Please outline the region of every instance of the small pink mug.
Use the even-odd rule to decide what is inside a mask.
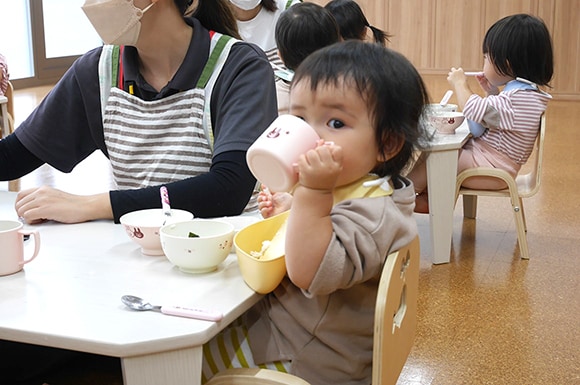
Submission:
[[[300,155],[305,153],[309,150],[316,148],[319,137],[313,128],[303,120],[295,116],[285,114],[278,117],[272,123],[248,149],[246,158],[248,166],[257,180],[274,192],[290,191],[298,180],[298,175],[294,167]]]
[[[38,231],[34,230],[24,230],[21,222],[10,220],[0,220],[0,276],[10,275],[18,272],[23,269],[24,264],[28,263],[34,259],[38,254],[40,246],[40,237]],[[34,250],[31,257],[26,260],[24,256],[24,235],[31,235],[34,239]]]

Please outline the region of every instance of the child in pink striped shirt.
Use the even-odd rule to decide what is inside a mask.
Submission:
[[[532,152],[535,140],[539,130],[540,119],[551,96],[537,86],[548,86],[553,74],[553,54],[551,38],[548,30],[543,21],[533,15],[517,14],[502,18],[489,28],[483,42],[484,64],[482,73],[475,76],[486,96],[482,97],[472,92],[467,83],[466,76],[462,68],[451,68],[447,80],[455,91],[458,103],[470,125],[473,135],[459,152],[458,165],[458,173],[472,167],[490,167],[503,169],[515,177]],[[408,176],[414,183],[417,196],[415,212],[429,213],[425,158],[421,157]],[[464,185],[471,188],[495,190],[508,187],[501,181],[484,177],[467,179]],[[503,87],[500,93],[499,87]]]

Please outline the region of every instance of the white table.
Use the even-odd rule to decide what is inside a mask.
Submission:
[[[141,255],[137,245],[130,241],[121,226],[107,220],[75,225],[48,223],[26,227],[39,229],[41,239],[41,249],[37,258],[25,266],[24,271],[8,276],[0,277],[0,339],[43,345],[121,358],[125,385],[190,385],[201,383],[202,345],[262,298],[245,284],[240,274],[236,258],[233,253],[212,273],[193,275],[182,273],[165,258]],[[127,309],[119,300],[124,293],[143,297],[152,303],[218,309],[224,313],[224,319],[218,323],[164,315],[156,312],[137,312]],[[15,193],[0,192],[0,219],[17,219],[13,207]]]
[[[8,101],[7,97],[3,96],[0,96],[0,138],[2,138],[8,136],[9,132],[9,127],[8,116],[7,105]]]
[[[469,138],[469,131],[466,120],[453,135],[447,135],[435,134],[427,159],[427,172],[430,224],[431,247],[433,255],[432,260],[434,264],[448,263],[450,260],[451,244],[453,228],[453,215],[455,200],[455,186],[457,173],[458,151]]]

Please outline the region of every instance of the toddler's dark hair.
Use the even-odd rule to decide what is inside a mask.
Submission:
[[[325,8],[330,11],[338,23],[341,35],[344,40],[353,39],[360,40],[364,40],[366,35],[366,27],[370,28],[375,42],[384,46],[391,36],[379,28],[370,25],[360,6],[354,0],[332,0],[325,5]]]
[[[547,86],[552,78],[553,74],[553,54],[552,43],[549,31],[543,21],[537,17],[526,14],[515,14],[501,19],[492,25],[486,33],[482,46],[483,53],[488,55],[489,59],[500,74],[515,77],[521,77],[537,84]]]
[[[276,43],[282,59],[287,68],[294,70],[305,58],[316,50],[340,41],[340,35],[338,27],[335,20],[329,11],[318,4],[305,2],[307,3],[297,3],[283,12],[278,19],[275,30],[275,35]]]
[[[375,136],[380,152],[389,148],[392,140],[401,140],[405,143],[397,155],[376,167],[373,172],[381,176],[399,177],[402,171],[411,159],[415,148],[425,148],[430,136],[421,123],[425,106],[429,101],[428,93],[421,77],[411,62],[398,52],[377,44],[371,44],[356,40],[350,40],[323,48],[308,56],[297,69],[292,84],[297,84],[302,81],[308,81],[313,91],[324,85],[354,88],[369,107],[369,113],[375,129]]]

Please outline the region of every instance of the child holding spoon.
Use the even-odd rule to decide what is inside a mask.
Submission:
[[[474,136],[459,150],[458,173],[469,168],[484,166],[503,169],[515,177],[523,164],[527,161],[532,151],[539,128],[540,119],[551,97],[538,86],[548,86],[553,74],[553,54],[551,38],[546,25],[537,17],[525,14],[517,14],[505,17],[493,24],[486,33],[482,46],[484,57],[483,72],[473,73],[485,95],[483,97],[473,92],[467,83],[466,74],[462,68],[451,68],[447,80],[454,89],[458,103],[466,118],[483,128],[480,136]],[[408,175],[415,185],[417,195],[415,212],[429,213],[425,160],[423,156]],[[463,183],[468,188],[496,190],[507,187],[502,181],[483,177],[479,178],[474,177]]]

